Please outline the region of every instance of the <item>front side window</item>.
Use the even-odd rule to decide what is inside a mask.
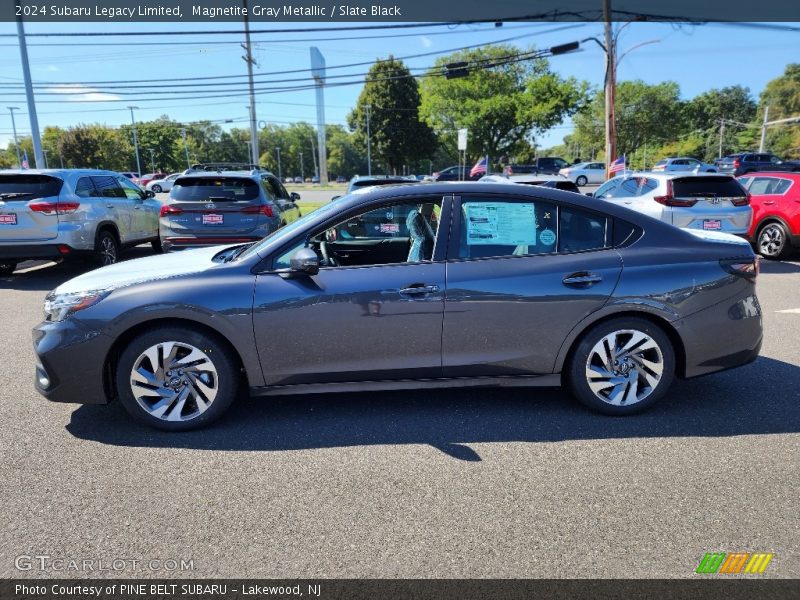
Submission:
[[[594,197],[603,199],[601,198],[613,197],[618,187],[622,184],[623,180],[622,178],[614,178],[601,185],[595,193]]]
[[[139,187],[134,184],[129,180],[123,176],[119,176],[121,177],[117,177],[117,181],[124,193],[127,198],[132,199],[142,199],[143,197],[142,193]]]
[[[116,179],[111,176],[94,176],[92,179],[98,192],[101,197],[112,198],[125,198],[127,197],[124,191],[117,183]]]

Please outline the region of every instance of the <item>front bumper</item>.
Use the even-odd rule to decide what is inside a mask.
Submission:
[[[113,339],[89,328],[78,320],[68,318],[60,322],[43,322],[33,329],[33,343],[37,361],[34,385],[37,391],[51,401],[60,402],[94,404],[108,404],[110,394],[105,385],[104,372],[105,360],[113,344]]]

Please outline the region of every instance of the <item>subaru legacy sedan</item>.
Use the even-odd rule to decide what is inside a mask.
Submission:
[[[257,243],[210,247],[130,261],[86,273],[59,286],[45,298],[45,320],[34,329],[36,388],[53,401],[104,404],[118,398],[133,417],[153,427],[174,431],[201,427],[222,416],[243,389],[256,396],[334,392],[448,388],[472,386],[564,386],[584,405],[608,415],[636,414],[666,396],[674,378],[704,375],[750,362],[757,357],[762,341],[761,309],[755,293],[758,261],[747,241],[720,232],[686,231],[610,202],[537,186],[470,182],[385,186],[353,192],[278,230]]]

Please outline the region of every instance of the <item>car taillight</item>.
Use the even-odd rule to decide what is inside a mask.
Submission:
[[[730,200],[733,206],[748,206],[751,202],[751,197],[749,193],[742,197],[735,197]]]
[[[39,212],[45,215],[60,215],[73,213],[77,211],[80,205],[80,202],[53,202],[41,201],[39,202],[32,202],[28,204],[28,208],[35,212]]]
[[[437,178],[440,174],[440,172],[434,172],[432,175],[432,177]]]
[[[667,185],[666,194],[661,196],[654,196],[653,200],[663,205],[671,207],[690,207],[695,205],[697,201],[696,199],[678,199],[674,197],[673,184],[671,180],[667,180]]]
[[[736,159],[735,159],[733,163],[734,168],[739,168],[740,164],[740,160]]]
[[[166,216],[179,214],[184,213],[182,209],[173,205],[163,204],[160,209],[160,217],[164,217]]]
[[[263,214],[268,217],[273,218],[274,214],[272,206],[268,204],[263,205],[251,206],[241,209],[240,212],[254,214],[252,213]]]
[[[720,264],[723,269],[731,274],[745,278],[754,282],[760,272],[760,257],[756,256],[752,258],[740,259],[724,259],[720,260]]]

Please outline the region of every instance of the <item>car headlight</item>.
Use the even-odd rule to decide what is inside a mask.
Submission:
[[[74,313],[92,306],[100,301],[110,293],[110,290],[92,290],[79,292],[58,294],[52,292],[47,295],[45,299],[44,306],[45,320],[53,322],[63,321],[62,320]]]

